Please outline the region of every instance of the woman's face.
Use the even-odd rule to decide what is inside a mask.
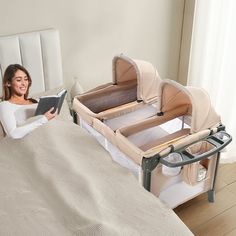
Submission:
[[[14,76],[10,85],[11,90],[11,94],[14,95],[20,96],[24,96],[27,92],[29,84],[29,80],[27,76],[24,71],[18,70],[17,70]]]

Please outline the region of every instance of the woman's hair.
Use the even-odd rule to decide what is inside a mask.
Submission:
[[[21,70],[22,71],[27,75],[29,83],[28,86],[26,94],[24,96],[25,99],[28,99],[28,95],[30,86],[31,86],[32,82],[29,72],[22,66],[18,64],[10,64],[6,69],[3,78],[3,95],[2,99],[4,100],[8,100],[10,99],[12,95],[10,86],[8,85],[12,83],[13,76],[14,77],[17,70]]]

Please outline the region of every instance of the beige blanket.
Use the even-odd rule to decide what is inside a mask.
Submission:
[[[36,236],[41,235],[59,236],[76,235],[98,235],[105,236],[122,235],[126,236],[133,235],[191,235],[191,233],[172,210],[163,205],[159,200],[140,186],[130,172],[112,161],[108,153],[90,136],[78,126],[69,122],[53,120],[20,140],[14,140],[7,138],[3,139],[0,143],[0,235]]]

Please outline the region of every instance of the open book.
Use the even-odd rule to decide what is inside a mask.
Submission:
[[[44,114],[48,111],[53,107],[54,107],[53,111],[51,112],[54,113],[58,108],[58,113],[59,115],[64,99],[67,92],[64,88],[63,90],[58,93],[57,95],[53,95],[45,96],[40,97],[38,105],[35,112],[35,115],[40,115]]]

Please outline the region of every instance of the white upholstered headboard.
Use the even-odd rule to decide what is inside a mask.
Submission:
[[[49,29],[51,30],[46,30],[7,36],[0,36],[0,81],[2,84],[2,77],[4,72],[6,68],[9,64],[20,64],[24,66],[29,72],[31,76],[32,80],[32,86],[30,90],[31,94],[40,92],[57,87],[63,85],[63,78],[61,57],[61,53],[59,36],[59,32],[54,29]],[[2,94],[2,86],[0,86],[0,98]]]

